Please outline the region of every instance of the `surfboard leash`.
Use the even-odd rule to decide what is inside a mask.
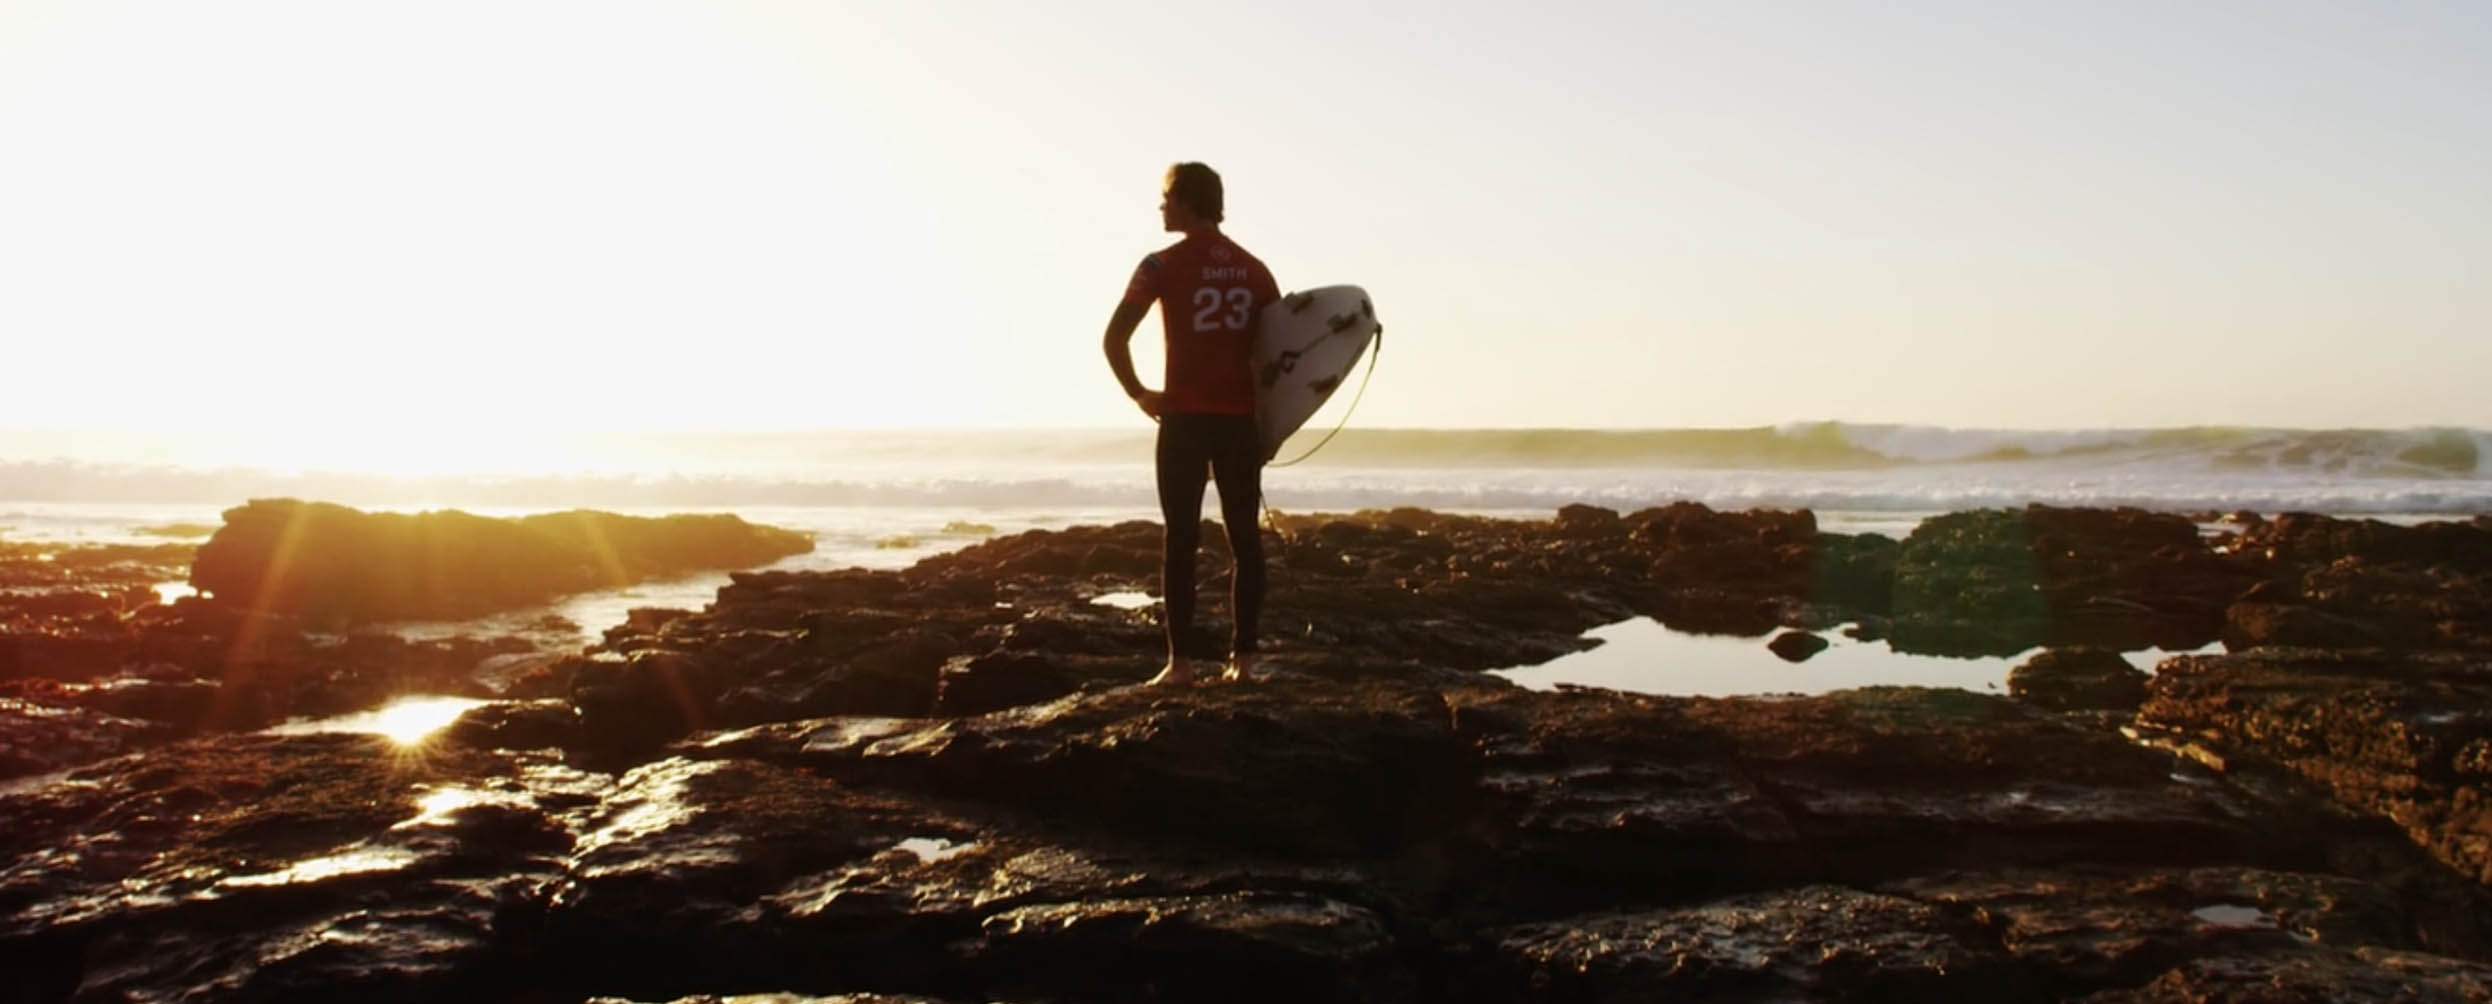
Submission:
[[[1349,419],[1362,399],[1372,377],[1381,353],[1384,330],[1380,323],[1374,336],[1375,342],[1369,354],[1369,364],[1359,386],[1337,425],[1311,448],[1291,460],[1266,465],[1267,468],[1292,466],[1304,461],[1319,451],[1344,429]],[[1259,492],[1258,500],[1264,512],[1264,518],[1282,542],[1280,566],[1284,575],[1288,570],[1287,553],[1296,546],[1295,537],[1282,522],[1280,513],[1269,503],[1268,494]]]
[[[1266,469],[1293,466],[1306,460],[1326,445],[1345,428],[1348,421],[1353,414],[1370,382],[1380,356],[1384,332],[1383,326],[1379,323],[1374,337],[1375,343],[1369,354],[1369,365],[1363,375],[1361,384],[1336,427],[1305,452],[1287,461],[1266,464]]]

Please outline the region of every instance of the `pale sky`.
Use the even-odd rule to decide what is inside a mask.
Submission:
[[[1140,426],[1100,357],[1099,334],[1136,260],[1159,245],[1157,184],[1170,161],[1207,160],[1228,178],[1231,234],[1270,264],[1285,289],[1354,282],[1373,293],[1388,334],[1356,426],[1723,427],[1830,418],[1978,427],[2492,425],[2492,4],[2477,2],[1779,2],[1547,4],[744,2],[0,0],[0,425],[269,430],[396,443],[491,440],[497,427]],[[1156,317],[1138,339],[1147,382],[1157,384]]]

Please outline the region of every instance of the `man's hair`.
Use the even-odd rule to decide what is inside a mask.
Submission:
[[[1173,165],[1167,171],[1164,190],[1169,198],[1191,209],[1198,216],[1212,223],[1222,222],[1224,215],[1224,194],[1222,179],[1213,169],[1199,162],[1186,162]]]

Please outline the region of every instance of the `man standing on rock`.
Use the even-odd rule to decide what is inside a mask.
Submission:
[[[1164,230],[1184,235],[1180,241],[1142,259],[1106,329],[1104,347],[1110,366],[1129,398],[1160,423],[1155,452],[1158,495],[1164,522],[1162,585],[1168,662],[1152,684],[1196,683],[1197,675],[1180,646],[1191,630],[1195,603],[1195,563],[1206,474],[1217,484],[1221,515],[1233,558],[1231,601],[1235,625],[1224,680],[1246,679],[1257,650],[1257,623],[1264,592],[1265,569],[1258,524],[1260,473],[1266,454],[1257,432],[1250,349],[1260,311],[1280,298],[1276,283],[1263,263],[1221,233],[1225,197],[1220,176],[1202,163],[1179,163],[1166,173],[1160,210]],[[1166,369],[1163,391],[1145,389],[1136,375],[1128,343],[1152,304],[1158,304],[1164,323]]]

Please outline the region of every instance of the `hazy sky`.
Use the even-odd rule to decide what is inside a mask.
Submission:
[[[1823,418],[1983,426],[2492,424],[2492,3],[2468,2],[1783,2],[1540,4],[746,2],[0,1],[0,425],[234,428],[389,443],[491,441],[498,426],[1140,425],[1101,360],[1098,335],[1137,258],[1157,245],[1158,179],[1171,160],[1208,160],[1229,179],[1231,234],[1268,261],[1285,288],[1358,282],[1375,295],[1388,335],[1359,426],[1735,426]],[[1140,340],[1147,381],[1157,383],[1156,318]]]

